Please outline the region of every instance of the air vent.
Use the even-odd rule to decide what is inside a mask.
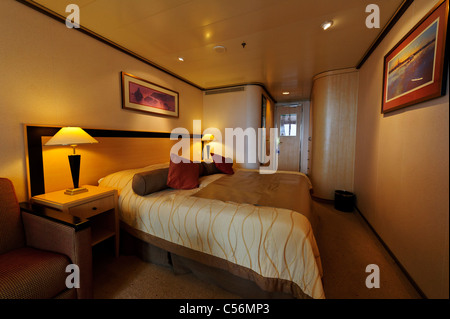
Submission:
[[[205,95],[219,94],[228,93],[234,92],[245,91],[245,87],[243,86],[239,87],[234,87],[219,89],[206,90],[205,93]]]
[[[276,106],[279,107],[297,107],[302,106],[302,103],[294,102],[290,103],[277,103]]]

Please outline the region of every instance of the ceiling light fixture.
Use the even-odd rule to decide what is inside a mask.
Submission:
[[[323,23],[322,23],[321,27],[323,30],[327,30],[328,29],[333,25],[333,21],[329,20],[331,21],[326,21]]]
[[[217,53],[224,53],[226,52],[226,48],[224,46],[220,45],[217,45],[213,47],[213,50]]]
[[[178,57],[178,59],[180,62],[184,62],[184,58],[182,57]]]
[[[286,91],[281,93],[284,95],[288,95],[291,93]]]

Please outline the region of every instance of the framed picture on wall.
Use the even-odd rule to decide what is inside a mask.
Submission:
[[[178,117],[179,115],[179,93],[163,87],[162,87],[138,77],[132,75],[121,71],[122,83],[122,106],[124,109],[128,109],[163,115]]]
[[[445,53],[446,47],[447,26],[448,20],[449,0],[441,1],[401,40],[394,47],[384,58],[383,94],[382,105],[382,113],[387,113],[408,106],[444,95],[445,95],[447,70],[445,71],[448,61]]]

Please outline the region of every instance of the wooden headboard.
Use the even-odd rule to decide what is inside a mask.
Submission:
[[[99,142],[98,144],[78,145],[76,154],[81,154],[80,185],[97,185],[99,179],[109,174],[120,170],[143,167],[151,164],[168,162],[170,157],[170,150],[177,140],[170,140],[171,133],[163,132],[133,131],[100,129],[82,128]],[[25,125],[25,141],[27,165],[28,191],[29,197],[44,193],[73,187],[67,155],[72,154],[72,148],[68,146],[43,146],[62,126],[45,126]]]

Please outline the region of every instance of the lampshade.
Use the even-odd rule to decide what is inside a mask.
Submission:
[[[203,135],[201,140],[204,141],[213,141],[214,139],[214,135],[210,134],[207,134]]]
[[[65,145],[72,145],[89,144],[98,143],[98,141],[93,138],[87,133],[79,127],[63,127],[48,141],[44,144],[48,146]]]

